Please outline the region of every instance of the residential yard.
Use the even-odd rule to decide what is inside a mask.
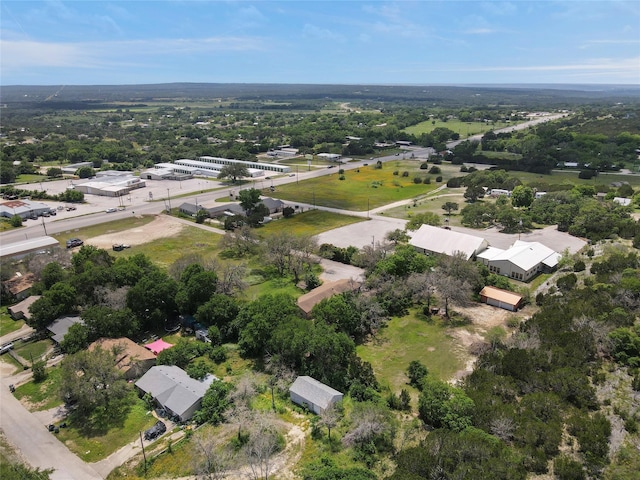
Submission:
[[[37,383],[30,381],[16,388],[15,394],[16,398],[22,402],[29,411],[38,411],[47,410],[62,405],[63,403],[59,395],[59,387],[61,380],[61,370],[57,367],[47,369],[47,377],[43,382]]]
[[[420,170],[420,161],[400,160],[384,163],[381,169],[376,169],[373,160],[370,165],[351,170],[345,170],[344,180],[340,180],[340,176],[338,167],[333,174],[279,186],[272,196],[289,201],[357,211],[364,211],[394,202],[424,195],[445,183],[448,179],[459,173],[459,166],[439,165],[441,173],[429,175],[428,170]],[[414,177],[431,178],[431,184],[414,184]],[[444,180],[440,183],[436,183],[435,179],[441,175]],[[404,171],[408,172],[407,177],[402,176]],[[397,171],[397,175],[392,174]]]
[[[53,346],[52,341],[48,339],[41,340],[30,342],[20,342],[15,344],[15,352],[21,357],[30,363],[34,361],[42,360],[44,356]]]
[[[130,401],[132,405],[123,418],[117,419],[104,430],[92,430],[83,419],[76,419],[72,413],[67,420],[68,427],[61,429],[57,436],[71,451],[87,462],[95,462],[105,458],[125,445],[137,439],[140,432],[152,426],[157,420],[146,407],[143,401],[137,398],[136,393],[132,390]]]
[[[113,235],[114,238],[120,238],[119,243],[126,243],[125,239],[117,234],[132,229],[141,228],[154,220],[155,216],[134,216],[112,222],[98,224],[80,229],[80,232],[72,232],[57,234],[53,236],[60,241],[63,246],[67,239],[78,237],[85,241],[97,237],[104,235]],[[117,243],[115,241],[108,244],[108,248],[111,248],[111,243]]]
[[[24,324],[24,320],[13,320],[8,313],[6,305],[0,308],[0,337],[20,329]]]

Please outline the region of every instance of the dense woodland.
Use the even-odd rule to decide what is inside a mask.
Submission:
[[[199,424],[232,425],[237,432],[230,446],[216,446],[201,432],[190,439],[201,460],[191,473],[213,475],[233,466],[232,457],[255,461],[256,439],[268,439],[269,456],[282,449],[282,433],[251,400],[259,391],[286,398],[288,385],[296,375],[309,375],[347,393],[344,405],[312,420],[312,437],[322,446],[317,457],[297,466],[300,477],[309,480],[350,479],[523,479],[546,472],[560,479],[637,479],[640,414],[640,229],[631,214],[635,205],[624,207],[611,201],[616,196],[640,200],[639,193],[627,185],[613,187],[601,179],[603,172],[637,168],[640,143],[640,106],[612,101],[594,93],[542,92],[536,103],[516,102],[521,91],[483,91],[484,100],[457,104],[462,91],[452,88],[421,97],[388,88],[353,97],[332,89],[333,101],[352,101],[352,112],[320,112],[329,90],[312,95],[304,88],[266,100],[248,87],[231,101],[221,88],[224,108],[157,106],[141,109],[156,92],[142,88],[127,107],[92,112],[89,91],[76,90],[77,96],[19,106],[11,90],[2,94],[8,106],[1,132],[11,140],[2,149],[2,183],[9,183],[41,165],[55,166],[89,160],[98,168],[130,169],[179,158],[212,155],[246,159],[285,143],[309,152],[330,151],[347,155],[370,155],[374,142],[404,139],[439,150],[457,135],[445,126],[451,119],[515,119],[524,108],[573,108],[576,114],[555,124],[506,135],[488,132],[479,143],[462,142],[440,162],[496,162],[505,169],[470,172],[450,180],[450,187],[465,187],[467,204],[459,207],[463,223],[476,228],[496,224],[511,232],[550,224],[592,242],[587,251],[563,257],[559,271],[535,298],[519,289],[538,310],[507,338],[494,338],[474,347],[478,360],[472,373],[455,386],[430,374],[428,366],[414,361],[406,372],[409,383],[399,392],[382,387],[371,366],[357,355],[356,346],[373,341],[391,318],[418,311],[428,320],[433,304],[441,308],[449,325],[466,321],[455,309],[472,303],[484,285],[518,290],[505,278],[492,274],[484,267],[457,257],[424,257],[406,244],[406,231],[391,232],[386,241],[362,249],[317,245],[309,238],[280,233],[259,243],[250,227],[230,231],[220,240],[224,250],[219,263],[188,256],[163,270],[142,254],[115,257],[106,251],[87,245],[72,255],[59,251],[52,262],[38,255],[28,260],[28,270],[36,275],[35,293],[43,295],[33,306],[31,324],[40,331],[62,314],[79,314],[85,325],[74,325],[60,346],[65,354],[61,399],[76,406],[74,421],[96,426],[119,418],[135,400],[130,387],[110,366],[109,351],[89,356],[85,347],[97,338],[126,336],[138,340],[190,315],[209,332],[211,345],[187,337],[158,356],[158,363],[182,366],[193,378],[202,378],[213,364],[223,364],[232,351],[249,360],[260,377],[212,384],[195,419]],[[250,260],[262,259],[262,275],[312,287],[318,283],[314,253],[365,268],[366,281],[359,289],[321,301],[312,311],[312,321],[302,318],[293,296],[269,293],[249,302],[242,296]],[[594,185],[525,184],[518,179],[518,169],[544,173],[564,162],[577,162]],[[513,189],[512,197],[482,203],[483,187]],[[416,138],[402,129],[427,120],[442,127]],[[102,102],[121,101],[119,87],[105,90]],[[426,214],[411,220],[409,230],[436,221]],[[34,375],[47,376],[42,365],[34,365]],[[483,156],[486,152],[506,154],[503,159]],[[102,382],[87,389],[86,378]],[[347,135],[363,139],[345,145]],[[287,108],[276,108],[271,102],[286,102]],[[534,191],[548,192],[536,200]]]

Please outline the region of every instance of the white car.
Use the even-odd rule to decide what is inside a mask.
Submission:
[[[117,209],[115,208],[109,208],[104,211],[107,213],[112,213],[117,212]]]

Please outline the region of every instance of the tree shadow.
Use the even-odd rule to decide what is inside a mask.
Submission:
[[[116,428],[123,428],[126,420],[132,408],[132,402],[125,400],[113,403],[107,408],[99,407],[89,412],[74,411],[69,417],[69,422],[70,426],[76,429],[83,437],[88,438],[103,436],[111,429]]]

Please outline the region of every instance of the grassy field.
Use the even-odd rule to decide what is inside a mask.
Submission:
[[[424,195],[442,185],[434,181],[437,176],[443,176],[443,184],[451,177],[459,173],[459,166],[441,165],[442,174],[428,174],[426,170],[419,170],[420,161],[398,161],[384,163],[382,169],[377,169],[373,165],[345,171],[344,175],[345,179],[340,181],[337,167],[332,174],[295,183],[278,186],[273,196],[288,201],[319,205],[327,207],[361,211],[385,205],[397,201]],[[431,184],[415,184],[413,180],[416,176],[422,178],[431,177]],[[404,171],[408,171],[408,176],[402,177]],[[394,170],[400,173],[393,176]]]
[[[512,175],[520,179],[524,184],[541,183],[545,183],[551,185],[565,185],[584,184],[597,186],[602,185],[608,186],[613,182],[628,182],[632,187],[637,188],[640,184],[640,175],[610,174],[607,173],[599,175],[593,179],[588,180],[578,178],[579,170],[555,170],[549,175],[544,175],[525,172],[511,172]]]
[[[362,359],[368,361],[372,364],[375,373],[382,386],[386,386],[397,393],[407,385],[406,369],[411,361],[417,360],[423,363],[433,377],[443,380],[448,380],[453,374],[464,366],[465,357],[456,353],[456,344],[453,338],[449,335],[447,326],[442,324],[437,320],[429,321],[421,314],[413,311],[408,315],[401,318],[393,318],[374,341],[357,347],[357,352]]]
[[[28,410],[35,411],[47,410],[63,404],[58,393],[61,377],[61,369],[54,367],[47,370],[47,379],[40,383],[36,383],[31,381],[16,388],[15,394],[16,398],[28,404]]]
[[[461,138],[465,138],[477,134],[483,133],[488,131],[507,127],[512,125],[511,123],[499,122],[488,124],[484,122],[463,122],[455,119],[451,119],[446,122],[439,120],[430,120],[405,128],[405,132],[418,136],[424,133],[429,133],[436,128],[447,128],[459,134]]]
[[[0,337],[20,329],[24,324],[24,320],[13,320],[8,313],[6,305],[0,308]]]
[[[135,392],[131,392],[131,400],[135,402],[128,412],[121,424],[110,426],[105,432],[88,433],[84,431],[87,426],[83,423],[77,425],[72,415],[68,422],[68,428],[60,429],[58,437],[71,451],[87,462],[95,462],[103,459],[125,445],[137,439],[140,431],[144,431],[151,426],[158,420],[150,414],[143,401],[137,398]]]
[[[290,218],[282,218],[271,222],[256,231],[259,237],[264,238],[274,233],[284,230],[297,236],[304,235],[315,235],[330,230],[355,223],[366,221],[361,217],[350,216],[317,210],[310,210],[297,214]]]

